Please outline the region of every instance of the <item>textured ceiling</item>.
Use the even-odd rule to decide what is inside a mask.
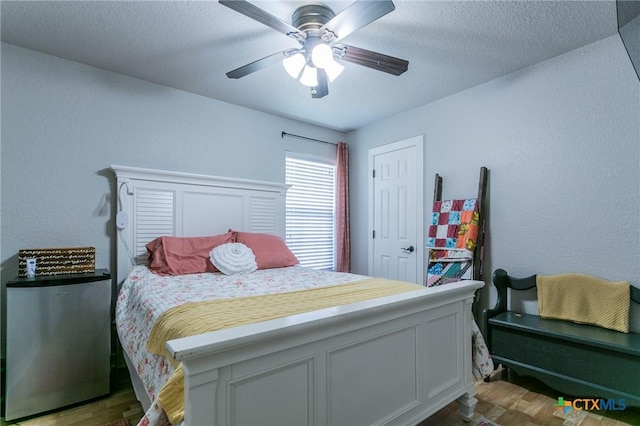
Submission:
[[[344,72],[329,87],[329,95],[321,99],[312,99],[308,89],[289,77],[279,63],[237,80],[227,79],[226,72],[273,53],[299,45],[296,41],[213,1],[69,1],[3,1],[1,5],[1,40],[8,43],[246,107],[343,131],[353,130],[379,119],[397,114],[556,56],[614,34],[617,30],[615,1],[395,1],[396,10],[346,37],[344,43],[409,60],[409,70],[399,77],[348,63]],[[292,1],[253,1],[255,5],[288,23],[295,8],[310,2]],[[338,14],[353,1],[325,1]]]

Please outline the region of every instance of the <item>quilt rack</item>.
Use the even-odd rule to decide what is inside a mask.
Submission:
[[[437,235],[439,241],[447,247],[450,243],[460,245],[456,240],[463,234],[464,218],[461,225],[459,221],[449,221],[454,224],[447,227],[447,220],[438,222],[438,218],[442,219],[440,209],[449,212],[449,206],[443,206],[447,201],[442,201],[442,191],[443,179],[439,174],[435,174],[434,193],[434,208],[432,212],[431,225],[426,246],[428,250],[427,286],[443,284],[447,282],[445,273],[435,280],[432,270],[439,270],[445,263],[445,269],[455,270],[451,279],[469,279],[482,281],[482,272],[483,250],[485,235],[486,198],[488,175],[488,169],[483,166],[480,170],[477,198],[464,200],[452,200],[453,206],[451,211],[456,210],[456,205],[460,206],[457,210],[473,210],[477,212],[477,235],[472,250],[465,250],[470,255],[461,259],[451,258],[445,259],[434,256],[435,225],[442,222],[448,235]],[[456,232],[455,236],[451,235],[451,231]],[[452,252],[456,252],[454,244]],[[464,267],[459,265],[466,263]],[[438,234],[442,233],[439,228]],[[448,239],[444,237],[453,237]]]

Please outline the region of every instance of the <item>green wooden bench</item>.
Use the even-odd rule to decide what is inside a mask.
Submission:
[[[579,324],[562,320],[544,319],[536,315],[507,311],[507,289],[526,290],[536,287],[536,276],[517,278],[509,276],[506,271],[499,269],[493,273],[493,282],[497,290],[498,298],[495,308],[484,310],[482,316],[485,338],[495,365],[501,364],[519,374],[534,377],[566,396],[612,399],[624,399],[626,406],[640,406],[640,334],[631,332],[627,334],[595,326]],[[640,289],[631,286],[631,300],[640,304]]]

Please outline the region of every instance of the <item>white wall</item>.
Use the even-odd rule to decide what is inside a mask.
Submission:
[[[367,272],[367,149],[421,134],[425,134],[425,211],[429,211],[435,172],[444,177],[444,198],[475,196],[480,166],[490,168],[486,278],[487,282],[494,268],[503,267],[516,276],[538,273],[584,272],[614,280],[625,279],[640,287],[640,86],[618,35],[455,95],[365,127],[346,136],[350,144],[352,253],[354,273]],[[113,266],[113,182],[106,169],[112,164],[128,165],[254,179],[283,181],[285,149],[325,151],[326,145],[279,137],[282,130],[333,142],[346,138],[341,133],[242,108],[2,43],[1,245],[2,283],[17,273],[17,253],[20,248],[90,245],[97,248],[97,267]]]
[[[476,196],[480,166],[489,168],[486,259],[484,278],[489,283],[494,269],[503,268],[515,276],[579,272],[614,280],[627,280],[640,287],[640,85],[621,41],[616,35],[480,86],[362,128],[348,135],[351,151],[350,184],[363,190],[351,190],[353,272],[367,273],[367,244],[370,233],[367,229],[367,153],[370,148],[422,134],[425,140],[425,211],[430,213],[435,173],[443,175],[443,198],[462,198]]]
[[[96,267],[113,269],[115,240],[113,229],[114,207],[112,199],[115,189],[114,179],[107,169],[113,164],[262,180],[284,182],[284,162],[286,150],[326,155],[335,148],[329,145],[290,138],[281,138],[282,131],[335,142],[345,139],[345,134],[244,108],[6,44],[2,48],[2,82],[1,209],[2,226],[1,255],[3,284],[17,274],[17,253],[21,248],[96,246]]]

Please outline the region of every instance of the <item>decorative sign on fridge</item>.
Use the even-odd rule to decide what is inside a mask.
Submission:
[[[18,276],[22,277],[31,276],[54,275],[80,273],[93,273],[95,270],[95,247],[72,247],[70,248],[53,248],[29,249],[19,250]]]

